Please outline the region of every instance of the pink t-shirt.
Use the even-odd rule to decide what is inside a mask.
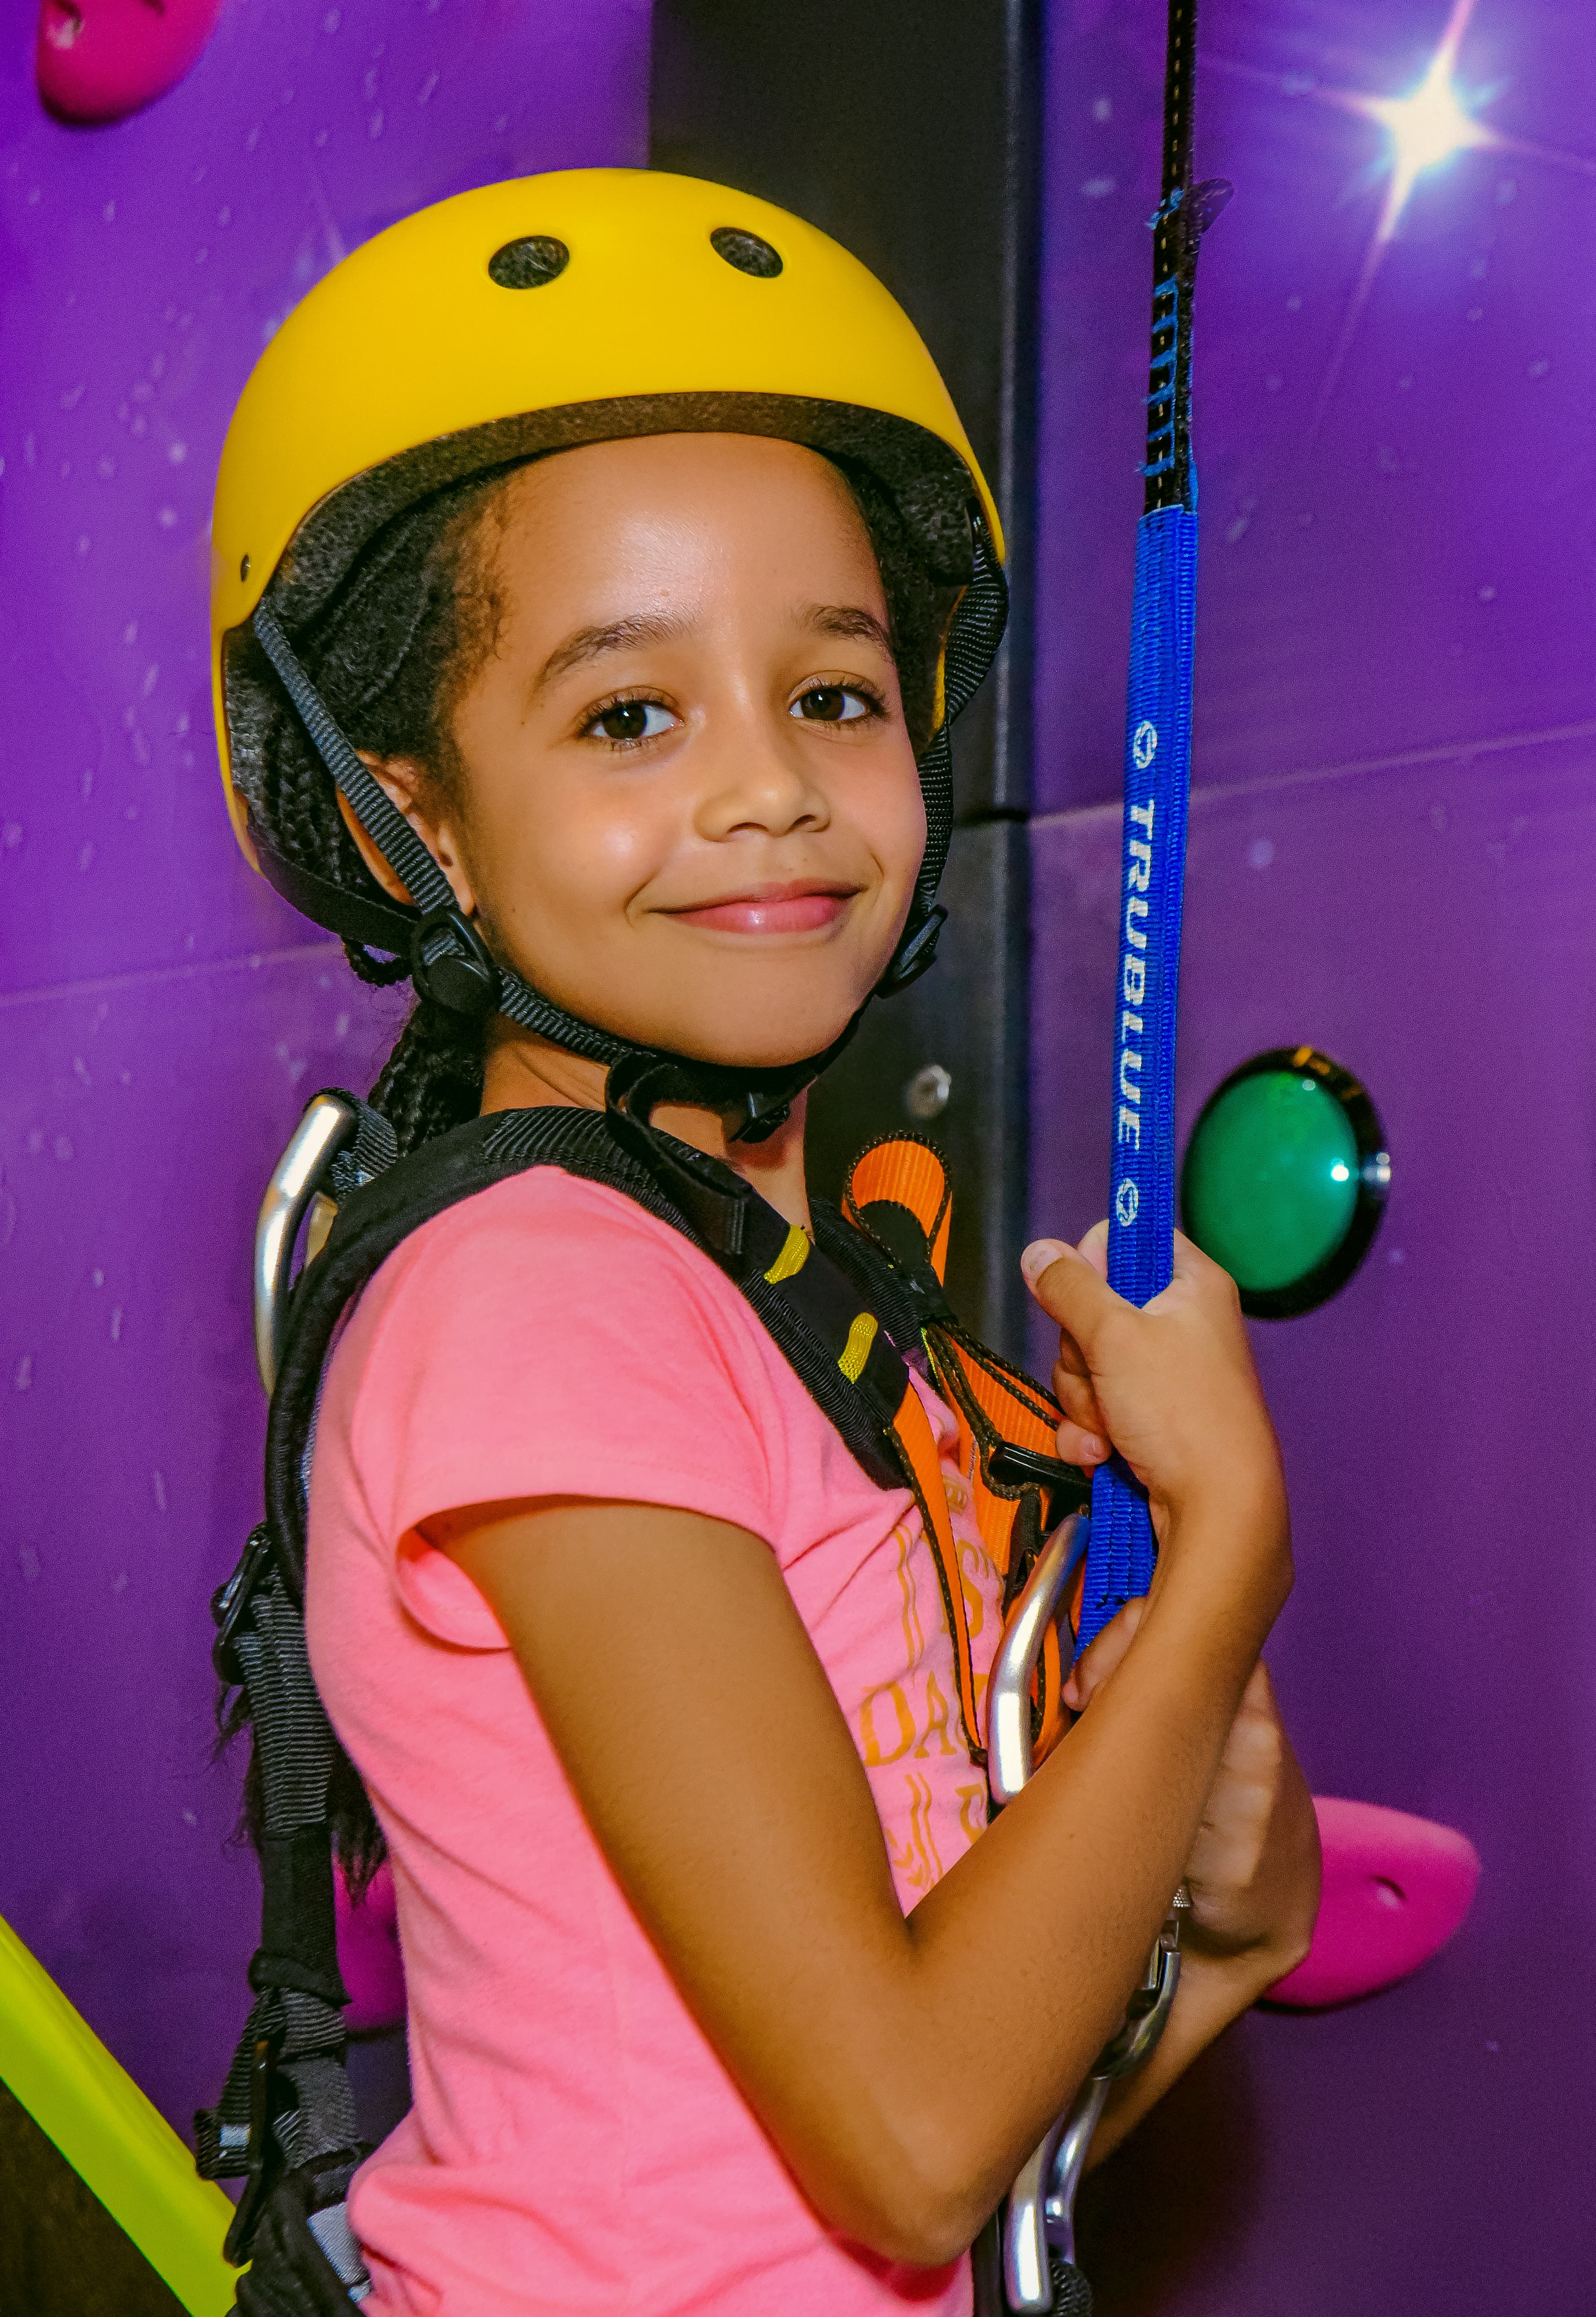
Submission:
[[[971,1843],[985,1822],[985,1785],[959,1735],[950,1644],[933,1561],[908,1492],[882,1492],[863,1475],[736,1289],[691,1244],[620,1194],[541,1167],[492,1187],[419,1229],[384,1266],[358,1304],[333,1359],[317,1433],[311,1491],[308,1617],[311,1663],[334,1722],[369,1787],[391,1850],[408,1990],[413,2110],[358,2175],[350,2211],[376,2282],[366,2311],[433,2317],[879,2317],[885,2311],[965,2317],[972,2304],[968,2259],[933,2272],[892,2266],[832,2234],[813,2213],[679,1997],[591,1835],[495,1617],[464,1573],[415,1534],[426,1516],[465,1504],[566,1494],[679,1505],[737,1525],[769,1542],[860,1747],[905,1912]],[[927,1390],[961,1544],[973,1653],[983,1686],[998,1635],[998,1585],[951,1458],[952,1418]]]

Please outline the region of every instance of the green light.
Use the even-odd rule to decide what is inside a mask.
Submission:
[[[1226,1269],[1244,1291],[1268,1293],[1288,1288],[1330,1258],[1347,1239],[1358,1204],[1360,1160],[1353,1129],[1341,1103],[1317,1078],[1281,1069],[1239,1078],[1215,1100],[1199,1122],[1187,1154],[1182,1187],[1186,1228],[1200,1248]]]

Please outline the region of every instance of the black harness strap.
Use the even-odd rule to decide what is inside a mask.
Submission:
[[[495,1184],[541,1164],[618,1190],[697,1245],[732,1278],[866,1473],[884,1490],[902,1486],[901,1471],[882,1447],[882,1435],[903,1393],[905,1350],[917,1340],[918,1323],[909,1293],[885,1259],[863,1244],[852,1250],[847,1275],[830,1256],[858,1237],[825,1202],[816,1201],[817,1254],[789,1278],[770,1281],[789,1228],[735,1173],[668,1137],[655,1135],[674,1165],[718,1174],[725,1197],[737,1200],[741,1228],[735,1250],[714,1248],[641,1161],[619,1145],[605,1114],[548,1106],[486,1115],[424,1145],[346,1199],[318,1258],[302,1274],[294,1293],[268,1428],[266,1459],[267,1527],[283,1584],[296,1602],[301,1597],[306,1540],[304,1462],[329,1346],[343,1311],[395,1249],[424,1221]],[[838,1364],[851,1328],[860,1311],[860,1294],[872,1295],[884,1324],[856,1383]]]

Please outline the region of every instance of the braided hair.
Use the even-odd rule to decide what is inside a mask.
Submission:
[[[297,640],[296,649],[338,723],[357,749],[383,757],[403,756],[418,766],[432,801],[453,801],[464,774],[451,728],[458,700],[493,647],[500,609],[492,559],[484,550],[484,516],[506,479],[503,469],[441,489],[392,519],[373,536],[339,588]],[[337,790],[292,707],[278,699],[246,793],[252,823],[282,859],[350,890],[370,892],[370,878],[340,810]],[[484,1025],[418,999],[370,1096],[394,1128],[402,1153],[477,1114],[483,1085]],[[406,978],[407,960],[381,958],[347,937],[343,946],[360,979],[379,988]],[[261,649],[246,630],[231,639],[229,651],[255,655]]]

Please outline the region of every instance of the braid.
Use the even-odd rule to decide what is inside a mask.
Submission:
[[[374,1087],[370,1101],[395,1129],[400,1156],[477,1115],[485,1081],[481,1029],[429,1001],[419,1000]]]
[[[422,766],[435,791],[448,794],[461,771],[450,729],[454,703],[493,640],[498,615],[488,565],[476,550],[483,515],[511,470],[501,469],[440,491],[391,521],[370,540],[336,592],[296,640],[296,649],[337,721],[356,747],[380,756],[405,756]],[[292,706],[277,694],[248,794],[252,819],[281,857],[352,890],[370,890],[370,879],[338,806],[337,792]],[[485,1026],[419,1002],[378,1079],[371,1100],[394,1126],[403,1152],[476,1114],[481,1099]],[[356,976],[372,987],[388,987],[407,976],[407,959],[378,957],[357,941],[345,940],[344,952]],[[261,647],[244,631],[229,648],[253,655]]]

